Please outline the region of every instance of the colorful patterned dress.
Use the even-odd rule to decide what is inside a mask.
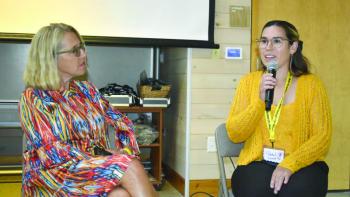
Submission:
[[[19,105],[19,111],[23,131],[27,138],[27,150],[23,154],[24,161],[23,182],[23,192],[25,196],[106,196],[119,182],[131,160],[139,155],[139,150],[134,133],[133,124],[127,117],[112,108],[93,85],[89,82],[83,81],[71,81],[68,90],[61,92],[28,88],[23,93]],[[115,154],[108,156],[94,156],[93,151],[94,147],[110,148],[107,131],[108,125],[115,128],[115,144],[117,149],[127,149],[130,154]]]

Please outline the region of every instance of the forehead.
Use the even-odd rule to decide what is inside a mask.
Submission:
[[[63,48],[71,48],[75,46],[80,44],[80,41],[77,35],[73,32],[65,32],[63,38],[61,42]]]
[[[262,33],[261,37],[271,38],[274,37],[286,37],[286,34],[284,29],[278,26],[272,26],[265,28]]]

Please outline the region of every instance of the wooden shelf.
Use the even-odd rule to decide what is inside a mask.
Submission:
[[[127,107],[121,106],[120,106],[113,107],[121,112],[130,113],[140,113],[155,112],[159,112],[159,113],[163,111],[166,108],[160,107],[145,107],[135,106]]]
[[[114,108],[123,113],[152,113],[152,124],[156,126],[155,127],[159,134],[158,138],[155,143],[148,145],[139,145],[139,148],[147,148],[151,149],[150,154],[150,160],[152,164],[152,171],[151,169],[150,174],[152,177],[152,184],[160,185],[162,182],[162,169],[161,165],[162,161],[162,139],[163,133],[162,135],[163,129],[163,111],[167,108],[161,107],[142,107],[138,106],[126,107],[115,106]]]
[[[148,148],[157,147],[161,147],[161,145],[159,144],[152,144],[148,145],[139,145],[140,148]]]

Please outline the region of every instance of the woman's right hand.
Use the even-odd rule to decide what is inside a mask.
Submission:
[[[126,147],[123,149],[106,149],[107,151],[113,154],[124,154],[131,155],[132,153],[130,149],[131,148]]]
[[[262,76],[260,84],[260,96],[261,100],[265,101],[265,93],[267,89],[273,89],[275,86],[277,81],[276,80],[271,73],[264,73]]]

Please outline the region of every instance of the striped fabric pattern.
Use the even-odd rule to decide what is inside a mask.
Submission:
[[[139,155],[139,150],[134,133],[134,128],[132,123],[127,117],[111,107],[92,83],[85,81],[76,81],[72,80],[66,91],[53,91],[28,88],[23,92],[19,105],[19,112],[23,131],[27,138],[27,149],[23,154],[24,163],[23,178],[23,192],[25,196],[105,196],[119,183],[131,160]],[[110,148],[107,130],[109,124],[115,131],[115,145],[117,149],[131,149],[131,155],[115,154],[108,156],[93,156],[93,147]]]

